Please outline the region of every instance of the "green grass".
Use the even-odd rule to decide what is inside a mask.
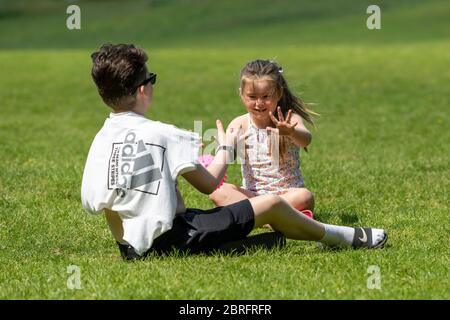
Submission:
[[[188,1],[137,1],[127,8],[104,1],[80,2],[82,13],[82,31],[65,30],[65,6],[62,1],[43,1],[32,6],[2,1],[0,5],[0,246],[0,299],[348,299],[450,299],[449,270],[449,218],[450,64],[449,3],[445,1],[378,2],[382,10],[382,30],[369,32],[365,27],[367,1],[343,1],[340,7],[332,1],[281,1],[278,6],[271,6],[269,1],[224,2]],[[379,226],[387,229],[390,236],[388,248],[376,251],[355,250],[320,251],[314,243],[289,241],[283,250],[257,250],[241,255],[215,255],[154,257],[142,262],[128,264],[121,261],[104,219],[86,215],[81,207],[79,191],[85,159],[91,142],[109,111],[102,103],[90,78],[90,53],[106,41],[136,42],[149,52],[151,69],[158,73],[154,104],[147,116],[191,130],[195,120],[203,120],[203,129],[212,128],[217,117],[227,122],[244,112],[237,95],[238,73],[244,62],[258,57],[275,58],[283,65],[289,84],[308,101],[316,103],[315,110],[320,113],[309,154],[302,154],[302,167],[307,185],[316,196],[316,215],[324,222],[357,226]],[[188,206],[206,208],[213,205],[180,178],[180,185]],[[68,265],[80,266],[82,290],[68,290]],[[371,264],[381,268],[381,290],[369,290],[366,285]],[[239,167],[231,166],[228,174],[231,182],[240,183]]]

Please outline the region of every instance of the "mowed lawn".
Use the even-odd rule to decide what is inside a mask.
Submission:
[[[272,2],[251,0],[237,5],[231,0],[214,5],[206,1],[137,1],[131,8],[105,1],[79,2],[82,12],[82,30],[74,31],[65,30],[65,6],[56,1],[42,1],[42,6],[3,6],[0,22],[0,299],[450,299],[449,271],[450,109],[450,30],[448,20],[450,6],[447,1],[380,3],[382,10],[382,30],[370,31],[365,27],[367,1],[343,1],[340,7],[332,1],[281,1],[279,7],[271,7]],[[382,250],[321,251],[315,243],[288,241],[284,249],[255,250],[239,255],[218,253],[210,255],[153,257],[136,263],[123,263],[103,217],[89,217],[80,206],[80,188],[85,159],[92,139],[110,112],[98,96],[90,76],[90,54],[106,41],[137,43],[148,51],[150,69],[158,73],[153,106],[146,116],[193,131],[195,121],[201,120],[204,131],[213,127],[217,117],[226,123],[245,112],[237,94],[239,69],[248,61],[257,58],[274,58],[283,66],[289,85],[320,113],[308,153],[302,152],[302,168],[308,188],[316,195],[316,218],[327,223],[386,228],[389,234],[388,246]],[[189,207],[210,208],[212,203],[180,178],[181,190]],[[81,289],[70,290],[72,265],[80,271]],[[240,168],[235,165],[229,167],[229,182],[240,183]],[[373,266],[380,271],[379,289],[370,289]],[[244,13],[254,8],[252,19]]]

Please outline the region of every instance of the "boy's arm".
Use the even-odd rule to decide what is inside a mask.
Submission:
[[[226,172],[227,166],[233,159],[234,152],[232,150],[233,142],[237,134],[229,131],[225,134],[222,124],[219,120],[216,123],[218,131],[218,135],[217,139],[220,146],[226,146],[228,150],[222,149],[218,150],[212,162],[207,169],[200,165],[197,165],[195,170],[187,172],[181,175],[199,191],[206,194],[209,194],[213,192],[222,179]]]
[[[182,175],[185,179],[199,191],[205,194],[211,194],[215,190],[217,186],[220,182],[225,174],[227,165],[223,164],[214,163],[218,157],[219,153],[229,153],[223,150],[217,153],[213,163],[210,164],[207,169],[201,165],[197,165],[195,170],[187,172]]]

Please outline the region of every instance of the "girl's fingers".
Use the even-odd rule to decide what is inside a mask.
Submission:
[[[296,122],[289,127],[291,128],[295,128],[298,123],[299,122]]]
[[[286,118],[286,122],[289,123],[291,119],[292,113],[292,109],[289,109],[288,114]]]
[[[269,115],[273,123],[276,125],[278,124],[278,120],[274,117],[271,111],[270,110]]]
[[[281,109],[278,105],[277,109],[279,122],[280,121],[284,121],[283,115],[282,114]]]

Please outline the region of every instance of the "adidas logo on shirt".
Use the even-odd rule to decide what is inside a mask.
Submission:
[[[136,135],[134,131],[128,131],[123,142],[113,143],[111,156],[109,161],[108,176],[108,189],[116,189],[123,198],[127,190],[132,190],[157,195],[159,188],[159,182],[162,178],[161,170],[163,169],[165,148],[161,146],[152,144],[145,144],[143,140],[136,140]],[[156,157],[160,161],[154,161]]]

